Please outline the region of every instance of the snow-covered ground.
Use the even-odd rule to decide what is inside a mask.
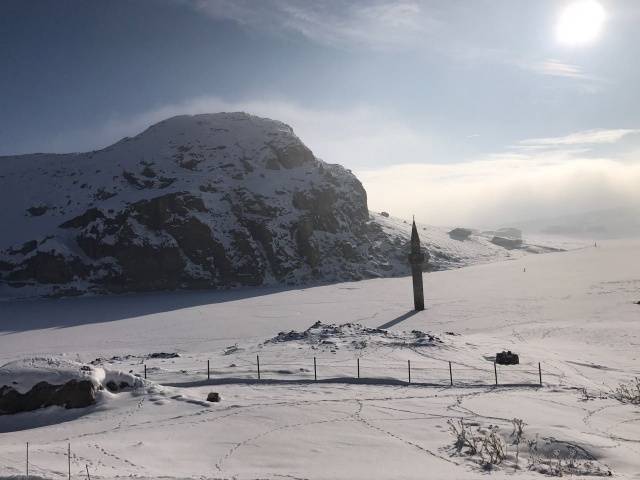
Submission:
[[[31,473],[47,478],[66,477],[66,447],[71,444],[73,477],[86,476],[86,465],[93,478],[135,477],[140,478],[447,478],[544,478],[526,467],[531,458],[526,441],[538,441],[538,471],[561,462],[565,472],[612,473],[615,478],[640,478],[640,407],[619,402],[609,395],[619,384],[640,375],[640,289],[640,241],[601,242],[592,247],[424,274],[427,310],[412,315],[410,278],[389,278],[302,289],[245,289],[223,292],[191,292],[0,303],[0,364],[35,356],[62,357],[102,368],[142,374],[146,365],[149,382],[134,390],[100,396],[94,408],[67,410],[56,407],[0,418],[0,477],[24,473],[26,441],[30,442]],[[474,458],[455,454],[447,420],[463,419],[473,429],[495,425],[510,445],[513,418],[523,419],[525,440],[520,448],[519,471],[514,468],[513,457],[488,474]],[[519,367],[498,367],[499,387],[494,386],[493,355],[505,348],[520,354]],[[221,403],[203,402],[211,390],[222,394]],[[256,355],[260,356],[262,382],[256,381]],[[538,361],[542,365],[543,386],[538,388]],[[318,384],[313,382],[313,357],[317,363]],[[452,362],[454,386],[450,387],[448,362]],[[206,381],[206,360],[210,361],[211,381]],[[406,385],[410,359],[413,385]],[[355,381],[359,359],[361,381]],[[515,446],[507,445],[509,455],[515,454]]]

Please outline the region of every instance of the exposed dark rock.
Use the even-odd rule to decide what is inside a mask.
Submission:
[[[109,380],[105,385],[108,391],[113,392],[111,393],[116,393],[130,388],[130,384],[124,381],[121,381],[118,383],[113,380]]]
[[[497,236],[494,236],[490,242],[494,244],[502,247],[509,250],[521,248],[523,243],[521,239],[510,239]]]
[[[458,227],[448,232],[449,237],[456,240],[463,241],[468,239],[473,232],[470,229]]]
[[[8,282],[25,281],[30,280],[45,284],[59,284],[71,282],[77,275],[81,278],[86,276],[88,269],[78,257],[67,257],[55,252],[39,251],[33,255],[28,257],[7,275]]]
[[[9,250],[11,254],[19,254],[26,255],[36,249],[39,243],[35,240],[25,242],[19,249],[11,249]]]
[[[118,385],[115,381],[111,380],[107,382],[105,386],[109,391],[114,393],[118,391],[119,389]]]
[[[386,218],[388,218],[390,216],[388,212],[383,211],[379,213],[381,214],[380,215]]]
[[[104,214],[97,208],[90,208],[82,214],[67,221],[59,225],[59,227],[64,229],[75,228],[81,228],[85,227],[96,220],[100,218],[104,218]]]
[[[178,358],[181,356],[177,353],[173,352],[169,353],[165,352],[155,352],[148,355],[147,358],[154,359],[163,359]]]
[[[94,199],[97,200],[106,200],[115,196],[116,194],[117,193],[108,191],[104,188],[99,188],[94,195]]]
[[[140,173],[144,176],[148,178],[155,178],[157,175],[155,171],[148,165],[145,165],[143,169],[142,169]]]
[[[519,356],[511,351],[503,351],[496,354],[495,363],[502,365],[515,365],[519,364]]]
[[[40,216],[42,215],[48,211],[48,207],[45,205],[41,205],[39,206],[33,206],[27,209],[28,215],[36,217],[36,216]]]
[[[218,392],[209,392],[207,396],[207,401],[210,402],[220,402],[221,398]]]
[[[21,394],[10,386],[0,386],[0,415],[30,411],[51,406],[60,406],[68,409],[88,407],[96,402],[96,388],[90,380],[71,380],[62,385],[52,385],[46,382],[41,382],[32,387],[27,393]]]

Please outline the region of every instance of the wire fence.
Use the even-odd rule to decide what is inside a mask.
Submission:
[[[424,360],[388,361],[378,361],[370,358],[340,359],[332,359],[313,357],[303,360],[285,362],[278,358],[271,358],[258,355],[253,359],[234,359],[233,363],[224,366],[213,365],[208,361],[199,368],[193,368],[193,363],[187,368],[169,369],[159,366],[143,364],[140,376],[161,383],[178,384],[215,383],[313,383],[383,383],[446,386],[543,386],[543,375],[553,375],[543,371],[540,363],[532,363],[513,365],[504,365],[488,362],[484,365],[477,366],[433,359]]]

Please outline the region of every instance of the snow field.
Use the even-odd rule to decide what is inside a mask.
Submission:
[[[474,428],[497,425],[507,445],[507,461],[490,472],[491,478],[545,478],[542,474],[527,468],[530,456],[525,445],[521,445],[518,471],[513,466],[515,447],[509,444],[513,417],[525,421],[525,440],[537,440],[546,457],[576,449],[582,461],[620,478],[640,479],[640,412],[637,405],[622,404],[609,396],[614,387],[639,375],[640,293],[639,241],[618,241],[576,251],[525,256],[516,260],[425,274],[426,311],[407,316],[411,303],[410,278],[382,279],[295,290],[256,289],[231,292],[197,292],[3,303],[1,308],[0,362],[6,363],[23,357],[48,355],[86,363],[100,357],[108,360],[100,368],[140,372],[146,362],[150,388],[104,396],[96,406],[82,410],[49,409],[0,419],[0,476],[24,474],[24,443],[32,444],[33,473],[46,478],[66,477],[66,444],[72,443],[72,476],[86,476],[85,464],[95,478],[135,477],[140,478],[437,478],[456,479],[485,478],[488,474],[475,459],[455,454],[447,420],[462,419]],[[370,333],[363,348],[350,343],[355,339],[348,331],[327,339],[334,345],[299,340],[264,343],[282,332],[303,332],[318,321],[328,324],[358,324],[373,329],[397,320],[388,337]],[[505,348],[518,353],[527,371],[542,362],[544,387],[492,386],[493,366],[490,357]],[[387,383],[319,383],[292,381],[312,378],[313,356],[318,358],[318,376],[355,376],[356,358],[360,358],[361,376],[403,378],[407,359],[411,361],[417,379],[445,369],[442,387]],[[487,386],[448,385],[448,360],[457,368],[480,369],[487,378]],[[434,335],[443,342],[415,347],[413,329]],[[255,356],[260,355],[265,381],[252,382]],[[151,352],[177,352],[181,357],[148,359]],[[203,402],[210,390],[221,393],[221,403]],[[206,360],[211,361],[213,385],[206,382]]]

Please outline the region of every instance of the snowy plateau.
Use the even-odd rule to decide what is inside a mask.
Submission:
[[[640,366],[640,240],[599,240],[597,245],[542,238],[520,242],[515,231],[465,231],[457,238],[446,228],[417,225],[430,264],[423,276],[426,310],[414,313],[406,258],[409,222],[368,211],[363,187],[349,170],[317,160],[285,124],[238,113],[174,117],[102,151],[69,155],[35,155],[2,158],[3,229],[0,262],[0,387],[15,401],[0,404],[0,479],[25,479],[29,443],[29,477],[35,479],[238,479],[538,479],[555,477],[640,479],[640,408],[637,393]],[[84,385],[77,398],[89,404],[65,409],[64,401],[6,415],[2,408],[20,409],[33,389],[62,385]],[[506,349],[519,354],[519,365],[495,365],[495,356]]]

